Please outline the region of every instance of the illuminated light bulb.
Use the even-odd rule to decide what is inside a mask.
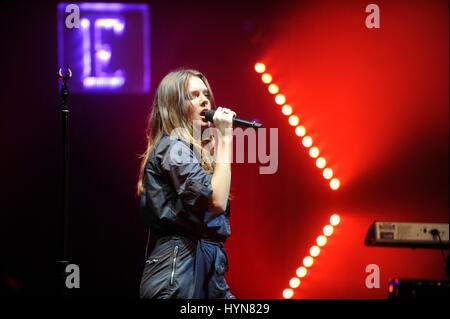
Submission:
[[[122,34],[124,30],[125,26],[124,24],[119,21],[114,27],[114,32],[117,34]]]
[[[336,226],[340,223],[340,216],[338,214],[334,214],[330,217],[330,221],[331,225]]]
[[[292,114],[292,108],[291,106],[286,104],[286,106],[285,104],[282,108],[282,113],[287,116],[291,114]]]
[[[105,18],[107,19],[100,19],[96,20],[95,24],[98,26],[102,26],[108,29],[112,28],[117,21],[118,20],[109,18],[111,19]]]
[[[110,59],[111,57],[111,53],[109,51],[105,50],[101,50],[97,52],[97,56],[102,60],[106,61]]]
[[[309,154],[312,158],[314,158],[318,157],[319,153],[319,149],[316,147],[312,147],[311,149],[310,147]]]
[[[333,175],[333,170],[331,168],[327,168],[325,169],[324,169],[323,173],[323,177],[326,179],[330,179]]]
[[[308,267],[310,267],[313,263],[313,258],[310,256],[308,256],[304,258],[303,261],[303,266]]]
[[[302,140],[302,142],[303,146],[308,147],[310,147],[311,146],[313,142],[311,137],[309,136],[305,136]]]
[[[326,164],[326,160],[322,157],[321,157],[317,159],[316,162],[316,166],[319,168],[324,168]]]
[[[271,94],[275,94],[279,92],[279,88],[278,85],[277,85],[273,83],[269,85],[268,90]]]
[[[289,283],[289,284],[291,288],[297,288],[300,284],[300,279],[296,277],[292,277]]]
[[[389,293],[391,293],[392,294],[394,290],[394,285],[393,284],[389,284],[389,288],[388,289]]]
[[[307,272],[307,269],[306,268],[302,266],[303,267],[299,267],[296,272],[296,275],[301,278],[305,276],[306,276]]]
[[[288,288],[289,289],[285,289],[282,294],[285,299],[289,299],[292,298],[292,297],[294,293],[294,291],[293,290]]]
[[[297,126],[295,130],[296,135],[300,137],[304,136],[306,133],[306,129],[302,126]]]
[[[256,63],[254,67],[255,71],[259,73],[263,73],[266,69],[266,66],[262,63],[258,62],[260,63]]]
[[[93,86],[95,83],[95,79],[92,77],[88,77],[84,79],[84,85],[89,86]]]
[[[314,257],[318,256],[320,252],[320,248],[317,246],[312,246],[310,250],[310,255]]]
[[[85,19],[81,19],[81,27],[84,28],[88,28],[90,24],[90,21],[88,19],[84,18]]]
[[[339,179],[335,178],[330,181],[330,186],[333,190],[337,190],[340,186],[340,182]]]
[[[262,82],[263,82],[267,84],[269,84],[272,80],[272,76],[270,74],[266,73],[265,73],[261,76]]]
[[[294,126],[298,125],[299,121],[299,119],[296,115],[292,115],[288,118],[290,119],[288,120],[290,125]]]
[[[333,226],[329,225],[327,225],[323,228],[323,232],[325,236],[330,236],[333,232],[334,231]]]
[[[281,105],[285,103],[286,101],[286,99],[284,95],[282,94],[277,94],[275,98],[275,102],[279,105]]]
[[[323,235],[320,235],[316,240],[317,245],[321,247],[323,247],[327,242],[327,237]]]

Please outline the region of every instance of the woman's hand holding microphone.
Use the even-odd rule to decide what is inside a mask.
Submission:
[[[214,124],[215,126],[219,131],[219,138],[222,137],[232,137],[233,133],[233,118],[236,117],[236,113],[228,108],[218,107],[215,112],[213,119]]]

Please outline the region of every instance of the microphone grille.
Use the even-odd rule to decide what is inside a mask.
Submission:
[[[209,110],[205,112],[205,117],[208,121],[213,122],[213,118],[215,113],[215,110]]]

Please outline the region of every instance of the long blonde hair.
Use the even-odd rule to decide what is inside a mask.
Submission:
[[[193,125],[189,119],[189,114],[190,98],[188,88],[189,79],[193,76],[200,78],[204,83],[208,89],[210,96],[211,110],[216,108],[214,97],[209,84],[205,76],[198,71],[190,69],[183,69],[168,73],[162,80],[157,89],[147,127],[147,150],[140,156],[141,162],[137,187],[137,192],[139,196],[144,192],[145,176],[145,167],[152,150],[161,138],[165,135],[175,135],[190,141],[202,155],[200,163],[207,173],[213,172],[215,164],[213,155],[215,142],[213,134],[210,135],[209,139],[203,142],[208,142],[212,147],[209,152],[202,146],[202,141],[197,141],[193,135]]]

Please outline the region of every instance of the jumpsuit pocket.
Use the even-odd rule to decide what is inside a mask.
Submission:
[[[173,254],[172,267],[170,277],[170,286],[173,286],[175,278],[175,274],[177,258],[178,254],[179,247],[177,244],[174,248]]]

